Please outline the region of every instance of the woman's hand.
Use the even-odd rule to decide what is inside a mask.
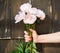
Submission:
[[[28,32],[24,31],[25,35],[24,34],[25,38],[25,42],[28,42],[32,40],[33,37],[33,40],[34,42],[38,42],[37,41],[38,36],[35,30],[31,29],[29,29],[32,33],[32,38],[31,36],[29,36]]]

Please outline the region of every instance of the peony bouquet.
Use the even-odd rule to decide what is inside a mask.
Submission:
[[[25,3],[20,6],[20,10],[19,13],[15,16],[15,23],[21,22],[20,21],[23,21],[26,27],[26,30],[32,38],[32,33],[29,31],[29,28],[35,29],[35,23],[36,21],[39,18],[40,20],[44,20],[45,17],[45,13],[41,10],[34,7],[32,7],[32,5],[30,3]],[[25,51],[23,52],[22,53],[39,53],[37,52],[35,43],[33,42],[33,40],[27,43],[26,43],[26,48],[25,48]],[[21,53],[21,52],[20,53]]]

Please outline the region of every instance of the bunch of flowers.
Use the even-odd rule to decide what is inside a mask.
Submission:
[[[15,16],[15,21],[16,19],[15,23],[17,23],[21,21],[22,19],[24,23],[27,24],[34,24],[38,17],[39,18],[41,19],[39,20],[44,20],[45,16],[45,13],[41,10],[34,7],[31,7],[33,6],[29,3],[24,3],[24,4],[20,6],[20,10],[18,14]]]
[[[38,17],[40,20],[44,20],[45,17],[45,13],[41,10],[34,7],[32,7],[32,5],[30,3],[25,3],[20,6],[20,10],[19,13],[15,16],[15,23],[21,22],[20,21],[23,21],[26,26],[26,31],[29,33],[30,36],[32,36],[32,33],[29,31],[29,28],[31,28],[34,29],[35,28],[35,25],[34,25],[36,20],[37,20]],[[39,53],[36,51],[36,46],[35,43],[33,42],[33,40],[29,42],[26,44],[25,52],[22,52],[22,53]],[[21,47],[20,46],[18,48],[20,47],[20,49],[19,50],[21,50]],[[31,27],[31,26],[33,26]],[[22,49],[23,50],[23,49]]]

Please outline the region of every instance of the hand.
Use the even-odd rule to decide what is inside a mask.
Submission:
[[[27,33],[29,32],[24,31],[25,35],[24,34],[25,38],[25,42],[28,42],[32,40],[32,37]]]
[[[38,38],[36,31],[32,29],[28,29],[32,32],[32,37],[30,36],[29,36],[28,32],[24,31],[25,35],[24,34],[25,38],[25,42],[28,42],[32,40],[32,38],[33,36],[33,41],[36,42],[37,42],[37,38]]]

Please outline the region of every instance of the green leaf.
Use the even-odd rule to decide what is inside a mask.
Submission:
[[[38,17],[35,23],[38,24],[40,23],[40,19]]]
[[[23,53],[23,49],[22,49],[18,47],[15,48],[20,52]]]
[[[26,44],[26,48],[29,47],[32,42],[29,42]]]
[[[19,51],[18,50],[14,50],[9,53],[19,53]]]
[[[25,25],[26,27],[26,31],[29,31],[30,25],[31,24],[27,24]]]
[[[36,48],[36,45],[33,41],[32,45],[33,43],[33,48],[37,49]]]
[[[30,51],[30,47],[29,47],[25,49],[25,53],[31,52]]]
[[[32,53],[40,53],[36,51],[38,50],[34,49],[33,48]]]
[[[16,47],[15,47],[19,52],[20,53],[24,53],[24,46],[22,41],[18,42],[20,43],[16,43]]]
[[[21,49],[25,48],[23,46],[23,42],[19,42],[21,43],[16,43],[17,47],[21,48]]]

